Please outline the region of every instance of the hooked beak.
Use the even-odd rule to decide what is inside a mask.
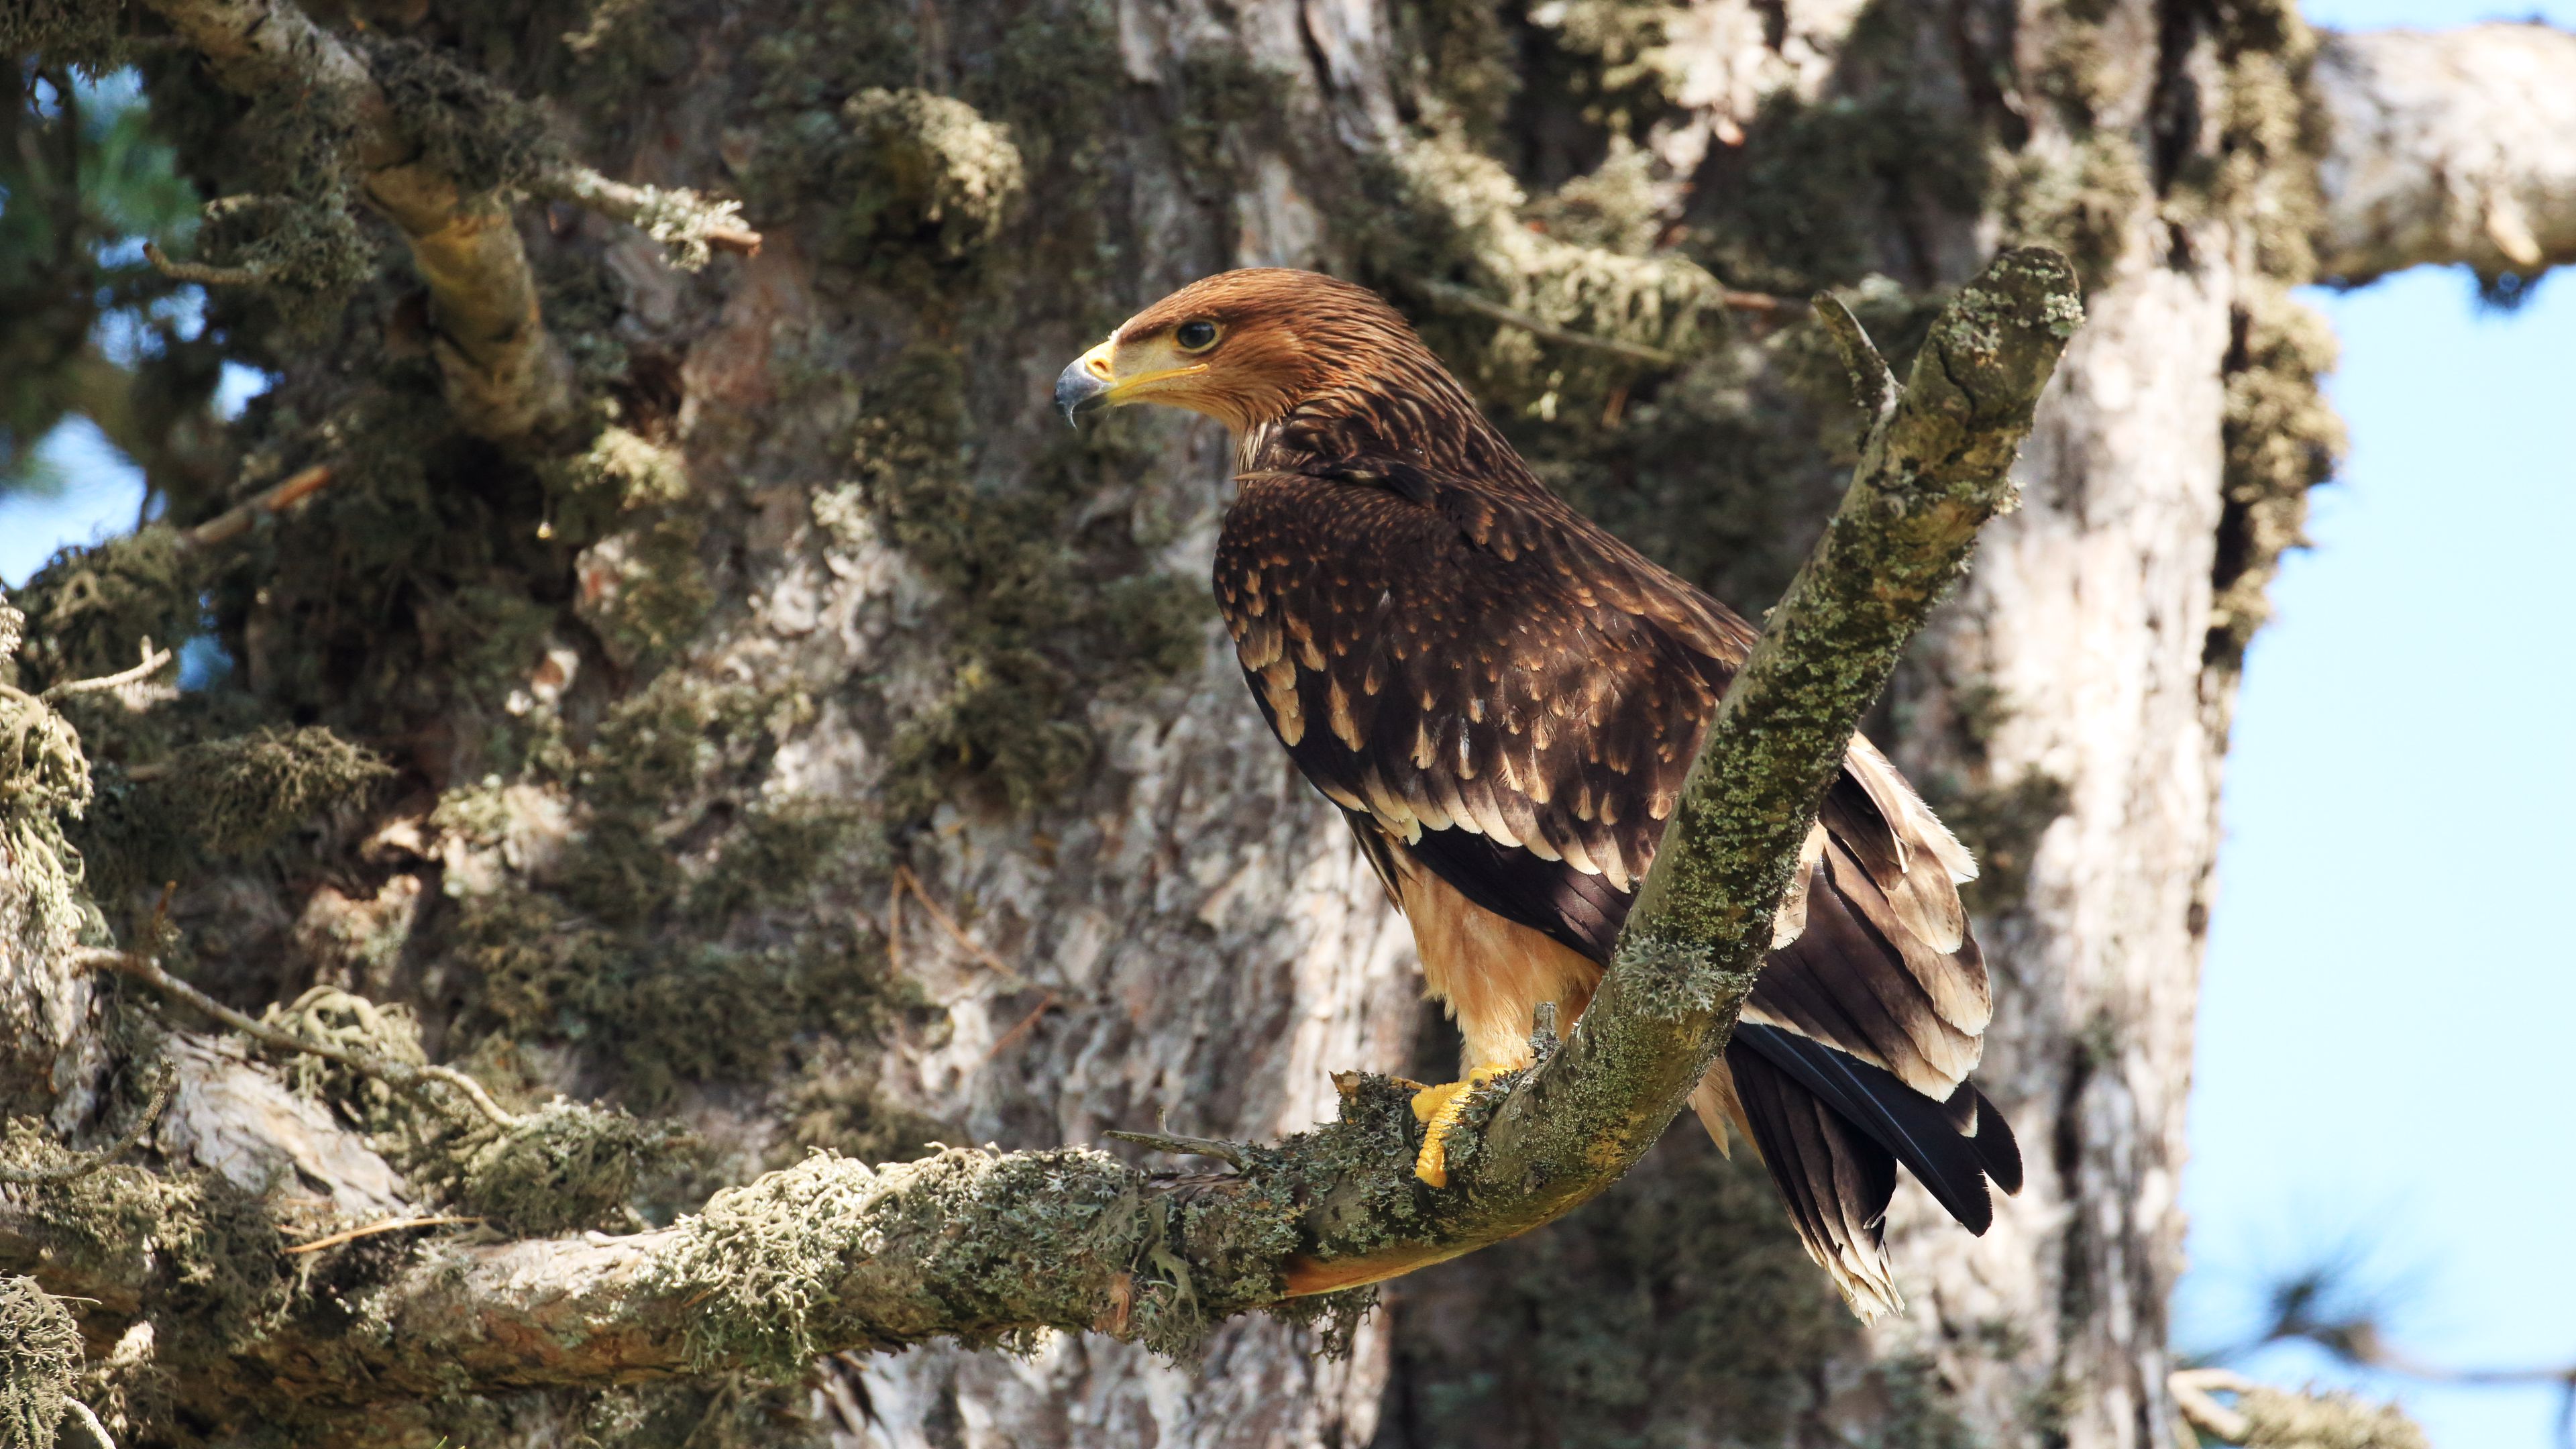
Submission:
[[[1059,376],[1054,389],[1054,402],[1069,424],[1075,424],[1079,415],[1106,407],[1111,401],[1113,371],[1110,356],[1115,339],[1097,345],[1069,364]]]

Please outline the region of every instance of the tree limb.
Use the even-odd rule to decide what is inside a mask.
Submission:
[[[526,438],[562,422],[571,406],[570,366],[544,327],[536,283],[505,200],[495,193],[465,194],[454,179],[419,160],[393,120],[391,108],[362,58],[312,21],[292,0],[146,0],[180,35],[204,55],[219,81],[237,94],[256,95],[271,88],[314,89],[337,95],[356,120],[355,157],[364,194],[402,232],[430,292],[437,333],[433,348],[444,372],[450,406],[465,430],[501,442]]]
[[[1149,1173],[1091,1148],[1014,1153],[951,1147],[924,1161],[873,1167],[825,1153],[716,1196],[701,1213],[654,1233],[498,1243],[424,1242],[366,1295],[384,1331],[260,1345],[282,1393],[350,1402],[526,1386],[608,1384],[721,1369],[794,1373],[818,1354],[954,1338],[986,1344],[1049,1329],[1096,1329],[1177,1353],[1231,1313],[1395,1276],[1539,1226],[1607,1188],[1660,1136],[1725,1040],[1771,940],[1771,924],[1821,796],[1904,645],[1962,570],[1979,527],[2013,499],[2007,474],[2079,308],[2072,267],[2037,248],[1999,257],[1936,321],[1895,407],[1872,422],[1850,491],[1723,702],[1594,1004],[1532,1069],[1483,1089],[1450,1145],[1451,1186],[1435,1192],[1412,1175],[1419,1134],[1407,1083],[1346,1073],[1340,1119],[1272,1146],[1228,1143],[1239,1170],[1214,1174]],[[0,1196],[0,1244],[40,1242],[43,1229]],[[131,1291],[103,1281],[85,1285],[103,1298]]]
[[[2321,273],[2332,280],[2356,284],[2418,264],[2467,264],[2484,276],[2533,276],[2550,266],[2576,262],[2576,36],[2538,24],[2490,23],[2437,33],[2397,30],[2326,35],[2320,42],[2310,86],[2330,131],[2318,174],[2325,208],[2318,236]]]

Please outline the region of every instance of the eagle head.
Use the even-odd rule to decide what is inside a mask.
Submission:
[[[1435,363],[1398,311],[1366,288],[1314,272],[1280,268],[1228,271],[1194,282],[1141,311],[1064,369],[1055,385],[1055,403],[1069,420],[1102,407],[1145,401],[1184,408],[1217,418],[1239,434],[1274,421],[1319,392]]]

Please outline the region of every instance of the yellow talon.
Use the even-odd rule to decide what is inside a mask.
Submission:
[[[1412,1098],[1412,1107],[1417,1119],[1426,1125],[1425,1139],[1417,1158],[1415,1176],[1434,1188],[1446,1187],[1448,1179],[1445,1162],[1445,1136],[1460,1120],[1474,1089],[1516,1069],[1505,1066],[1481,1066],[1471,1069],[1466,1079],[1425,1088]]]

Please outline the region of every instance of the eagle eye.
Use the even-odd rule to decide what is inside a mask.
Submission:
[[[1188,321],[1180,325],[1173,334],[1175,343],[1180,350],[1190,353],[1203,352],[1213,347],[1218,339],[1218,327],[1211,321],[1200,319]]]

